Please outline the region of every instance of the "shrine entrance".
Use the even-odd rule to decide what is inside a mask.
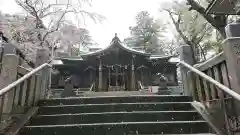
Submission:
[[[125,90],[126,83],[125,80],[126,80],[125,75],[125,69],[126,67],[121,65],[117,65],[117,64],[115,65],[107,66],[108,70],[108,77],[107,81],[108,79],[107,85],[108,83],[108,91],[114,91]]]

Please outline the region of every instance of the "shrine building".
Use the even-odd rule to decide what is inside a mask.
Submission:
[[[94,86],[93,91],[134,91],[138,90],[142,87],[153,86],[158,86],[160,79],[159,75],[165,76],[166,80],[167,86],[174,86],[178,85],[177,78],[177,68],[176,64],[167,62],[172,56],[160,55],[152,55],[143,51],[139,51],[128,47],[122,43],[116,35],[115,35],[110,44],[106,47],[102,49],[75,57],[70,57],[68,56],[56,58],[58,60],[62,62],[62,64],[55,64],[54,67],[58,72],[54,77],[52,84],[52,88],[57,88],[63,87],[67,77],[71,76],[72,83],[74,88],[88,88]]]

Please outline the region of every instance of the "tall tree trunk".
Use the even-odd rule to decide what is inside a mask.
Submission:
[[[196,50],[194,46],[195,45],[189,45],[191,49],[192,53],[190,54],[192,54],[193,64],[196,64],[197,62],[196,53],[195,49]]]

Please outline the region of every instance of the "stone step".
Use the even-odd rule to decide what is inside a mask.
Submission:
[[[153,134],[156,135],[215,135],[217,134],[207,133],[198,133],[200,134],[197,133],[195,134]],[[150,134],[130,134],[133,135],[152,135]]]
[[[72,114],[68,114],[48,115],[42,115],[36,116],[32,118],[29,124],[32,125],[53,125],[74,124],[79,124],[100,123],[105,123],[126,122],[135,122],[162,121],[189,121],[202,120],[201,116],[195,111],[137,111],[133,112],[115,112],[95,113],[90,113]]]
[[[196,133],[198,134],[153,134],[156,135],[215,135],[217,134],[205,133],[198,133],[200,134]],[[139,135],[151,135],[149,134],[138,134]],[[134,134],[134,135],[138,135],[136,134]]]
[[[160,91],[156,92],[156,94],[163,95],[170,95],[171,93],[171,91],[169,90],[158,90]]]
[[[86,113],[107,112],[123,112],[142,111],[180,111],[193,110],[193,108],[190,102],[149,102],[145,103],[144,102],[140,103],[118,103],[98,104],[93,104],[73,105],[66,105],[50,106],[46,106],[40,107],[38,111],[38,115],[46,115],[63,114],[67,114]]]
[[[81,94],[80,94],[77,96],[72,96],[75,97],[80,97],[78,96],[85,97],[91,97],[106,96],[125,96],[140,95],[153,95],[155,94],[148,91],[149,90],[145,91],[127,91],[121,90],[123,91],[112,91],[102,92],[86,91],[82,91]],[[63,89],[52,89],[52,94],[53,94],[55,98],[60,97],[61,97],[61,93],[65,90]]]
[[[217,134],[205,133],[198,133],[194,134],[128,134],[131,135],[215,135]]]
[[[41,106],[44,106],[49,105],[47,106],[60,105],[67,105],[84,104],[94,104],[113,103],[128,103],[147,102],[185,102],[192,101],[192,98],[187,96],[174,95],[176,96],[171,95],[167,96],[167,95],[135,95],[131,96],[112,96],[86,97],[67,98],[63,98],[47,100],[43,100],[39,102],[40,107]]]
[[[204,121],[166,121],[164,122],[130,122],[112,123],[82,124],[60,125],[55,125],[33,126],[25,126],[20,132],[21,135],[63,135],[72,134],[93,135],[125,135],[130,134],[128,135],[139,134],[152,134],[150,135],[157,134],[179,134],[208,133],[209,129],[208,124]]]
[[[86,92],[81,95],[87,97],[91,97],[106,96],[131,96],[136,95],[134,96],[139,95],[154,95],[154,93],[150,93],[149,91],[112,91],[102,92],[98,92],[88,91],[90,92]]]

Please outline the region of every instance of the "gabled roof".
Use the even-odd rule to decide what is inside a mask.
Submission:
[[[209,14],[219,14],[234,15],[239,14],[236,8],[235,7],[239,1],[240,0],[212,0],[210,4],[208,6],[206,10],[206,13]]]
[[[80,55],[83,57],[87,57],[90,56],[99,55],[103,54],[111,49],[111,48],[116,47],[120,48],[128,52],[135,54],[147,56],[149,56],[152,54],[146,53],[146,52],[133,49],[125,45],[125,44],[120,42],[120,40],[114,40],[109,44],[111,45],[105,46],[107,47],[101,49],[94,52],[90,52],[85,54]]]
[[[145,56],[150,60],[156,60],[165,59],[169,59],[173,56],[161,55],[153,55],[149,53],[146,53],[146,52],[133,49],[122,43],[121,42],[117,36],[115,34],[115,36],[112,40],[112,41],[109,45],[104,48],[98,50],[94,52],[89,52],[85,54],[81,54],[81,56],[77,56],[73,57],[74,56],[70,56],[60,57],[56,59],[58,60],[62,60],[63,63],[71,61],[74,62],[72,61],[76,62],[77,61],[82,62],[88,59],[84,59],[91,56],[93,56],[95,57],[103,55],[109,51],[111,51],[112,48],[119,48],[126,51],[136,55],[140,55]]]

